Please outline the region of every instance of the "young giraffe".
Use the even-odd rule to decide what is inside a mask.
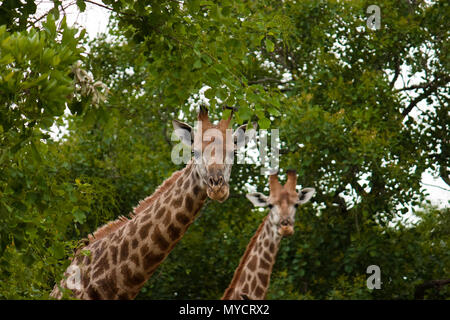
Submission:
[[[207,197],[222,202],[229,197],[229,181],[232,164],[224,160],[224,154],[229,156],[234,152],[236,136],[246,129],[244,124],[228,139],[233,138],[233,142],[227,144],[223,143],[223,150],[198,157],[215,140],[226,141],[226,132],[231,119],[221,120],[216,126],[210,122],[207,110],[202,107],[198,115],[199,125],[201,129],[197,128],[196,132],[187,124],[174,120],[175,133],[179,136],[183,143],[193,146],[195,159],[191,159],[184,169],[176,172],[168,179],[150,196],[140,202],[129,219],[122,217],[100,228],[89,237],[89,244],[77,252],[71,264],[65,273],[65,277],[60,283],[60,287],[71,290],[75,298],[84,299],[133,299],[181,238],[195,218]],[[203,136],[208,129],[213,129],[217,136],[209,142],[204,141]],[[64,295],[56,284],[50,296],[59,299]]]
[[[278,180],[278,175],[276,174],[269,176],[270,197],[267,197],[260,193],[253,193],[247,194],[247,198],[257,207],[263,207],[268,206],[270,209],[269,213],[265,218],[250,241],[231,282],[223,295],[222,300],[240,300],[244,299],[257,300],[265,299],[269,285],[270,277],[282,237],[292,235],[294,231],[293,227],[296,209],[301,204],[308,202],[315,192],[315,188],[304,188],[298,194],[296,191],[296,172],[290,169],[287,173],[288,178],[286,183],[283,187]]]

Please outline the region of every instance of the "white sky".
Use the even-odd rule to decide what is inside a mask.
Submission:
[[[65,10],[67,18],[66,17],[68,25],[72,25],[76,24],[86,29],[87,33],[92,40],[94,38],[100,33],[106,32],[110,13],[111,12],[106,9],[86,2],[86,12],[80,13],[75,5],[71,5]],[[439,177],[435,177],[430,173],[428,172],[423,174],[422,179],[423,186],[429,194],[428,198],[433,204],[442,208],[444,207],[448,207],[450,202],[450,187]],[[38,7],[36,16],[39,17],[50,9],[54,4],[50,1],[37,1]],[[426,102],[423,101],[417,105],[423,110],[427,108]],[[399,88],[403,86],[400,77],[396,83],[396,87]],[[419,110],[418,109],[411,111],[411,115],[416,118]],[[68,5],[76,1],[63,1],[63,5]]]

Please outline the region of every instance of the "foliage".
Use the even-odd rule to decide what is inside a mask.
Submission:
[[[23,24],[16,24],[10,19],[0,30],[0,276],[0,298],[46,299],[55,282],[60,278],[78,241],[107,221],[127,213],[179,167],[170,162],[172,121],[175,117],[193,123],[199,89],[209,86],[205,93],[212,114],[220,118],[223,104],[237,106],[236,123],[257,122],[260,128],[280,129],[282,175],[288,167],[297,169],[300,185],[315,187],[318,192],[312,203],[298,209],[295,235],[282,241],[268,294],[270,299],[413,299],[415,287],[423,282],[449,277],[449,210],[426,207],[416,213],[420,220],[411,226],[397,221],[414,206],[423,205],[426,194],[421,186],[421,175],[427,170],[448,177],[448,55],[448,5],[444,2],[380,2],[382,29],[369,31],[366,27],[368,1],[337,2],[313,1],[156,1],[104,0],[114,13],[108,33],[88,43],[89,53],[83,56],[83,33],[62,23],[59,30],[51,14],[41,27],[23,31]],[[253,209],[245,197],[247,183],[266,193],[267,180],[256,165],[233,165],[231,196],[224,204],[209,201],[194,224],[139,294],[138,299],[219,299],[227,286],[248,242],[266,213]],[[109,87],[106,99],[94,99],[74,79],[76,62],[81,60],[87,86],[101,88],[100,82]],[[381,266],[382,290],[368,290],[366,268],[373,264]],[[52,124],[65,125],[69,133],[61,139],[52,139],[47,133]],[[421,83],[398,85],[402,69],[411,77],[422,74]],[[449,298],[449,287],[426,291],[426,298]],[[417,109],[419,101],[426,102],[426,110]],[[63,116],[67,107],[71,113]]]

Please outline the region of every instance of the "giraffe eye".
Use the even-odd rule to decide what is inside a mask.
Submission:
[[[268,204],[268,208],[271,209],[273,208],[273,205],[272,204]]]
[[[293,206],[296,208],[298,208],[299,204],[297,203]]]

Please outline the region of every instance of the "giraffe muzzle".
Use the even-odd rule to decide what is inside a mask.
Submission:
[[[208,187],[213,188],[217,187],[221,187],[224,183],[224,180],[223,175],[220,175],[216,176],[210,176],[208,179]]]
[[[282,236],[291,236],[294,232],[294,228],[292,223],[289,219],[285,219],[281,221],[279,226],[278,233]]]
[[[218,172],[215,173],[210,175],[207,179],[207,193],[208,197],[219,202],[223,202],[224,201],[228,198],[229,194],[229,186],[227,182],[226,182],[222,173],[216,173]]]
[[[207,193],[208,197],[219,202],[223,202],[224,201],[228,198],[229,194],[229,188],[228,184],[225,183],[225,184],[209,186],[209,184],[207,188]]]

